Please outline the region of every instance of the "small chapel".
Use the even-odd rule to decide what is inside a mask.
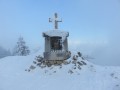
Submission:
[[[54,15],[54,18],[49,18],[49,22],[53,22],[54,24],[54,29],[52,30],[48,30],[50,31],[43,32],[43,36],[45,39],[45,49],[43,54],[44,56],[44,60],[49,61],[49,62],[52,61],[62,61],[66,60],[71,57],[71,54],[69,50],[68,49],[68,39],[67,37],[69,36],[69,32],[66,32],[58,29],[58,23],[61,22],[62,22],[62,20],[58,20],[58,16],[56,12]]]

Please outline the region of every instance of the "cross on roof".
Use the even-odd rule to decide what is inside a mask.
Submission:
[[[56,12],[54,15],[54,19],[49,18],[49,22],[54,22],[54,28],[57,29],[58,29],[58,22],[62,22],[62,20],[58,20],[58,16]]]

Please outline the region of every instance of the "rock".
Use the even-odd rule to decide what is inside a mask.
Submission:
[[[36,67],[32,65],[31,64],[30,69],[35,69]]]
[[[32,62],[35,64],[38,62],[34,61]]]
[[[74,72],[71,70],[69,70],[68,73],[72,74]]]
[[[80,61],[85,65],[87,65],[84,61]]]
[[[79,57],[83,56],[81,55],[83,54],[79,52],[77,53]]]
[[[83,64],[82,63],[78,61],[78,63],[77,61],[78,65],[82,66]]]

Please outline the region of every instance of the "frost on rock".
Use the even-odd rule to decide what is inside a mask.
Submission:
[[[72,55],[74,56],[70,58],[71,59],[66,60],[61,63],[56,63],[52,64],[46,61],[45,61],[43,57],[39,55],[40,56],[36,56],[35,61],[33,61],[33,65],[30,66],[28,70],[28,72],[32,70],[36,69],[36,67],[41,68],[43,70],[45,70],[45,74],[46,73],[50,71],[50,70],[54,70],[56,67],[60,69],[64,68],[66,66],[70,67],[65,71],[68,72],[70,74],[72,74],[77,71],[81,70],[83,66],[87,65],[87,64],[86,60],[84,60],[81,53],[79,51],[76,55]],[[50,69],[46,72],[46,68],[48,68]],[[56,71],[53,71],[53,73],[56,73]]]

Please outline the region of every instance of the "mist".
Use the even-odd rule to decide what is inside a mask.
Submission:
[[[108,32],[108,38],[107,36],[106,40],[101,40],[95,41],[94,38],[92,42],[92,40],[88,41],[84,40],[84,42],[81,41],[81,38],[79,38],[79,39],[75,41],[76,40],[73,40],[69,42],[70,48],[73,52],[74,50],[77,51],[81,51],[79,52],[83,53],[84,56],[87,56],[91,58],[88,58],[88,60],[98,65],[101,65],[106,66],[104,65],[111,66],[120,66],[120,39],[119,41],[120,35],[120,31],[118,30],[111,30],[109,31]]]

